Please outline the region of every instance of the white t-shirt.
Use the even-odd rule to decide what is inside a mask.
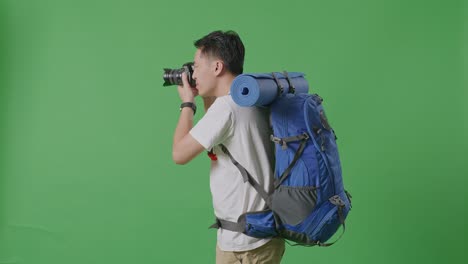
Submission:
[[[210,178],[210,187],[212,195],[214,211],[217,218],[230,221],[237,222],[239,216],[246,212],[265,210],[265,202],[254,188],[248,182],[244,182],[240,172],[227,155],[220,149],[219,144],[223,144],[231,154],[257,181],[269,194],[273,190],[274,146],[270,140],[271,130],[269,123],[269,109],[256,107],[240,107],[232,99],[230,95],[217,98],[202,118],[192,129],[190,133],[205,149],[209,150],[213,148],[218,160],[211,163]],[[223,229],[219,229],[217,238],[220,249],[226,251],[242,251],[254,249],[267,243],[270,239],[260,239],[251,237],[244,234]]]

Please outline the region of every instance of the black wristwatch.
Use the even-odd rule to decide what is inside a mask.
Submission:
[[[180,112],[184,107],[188,107],[192,108],[192,109],[194,113],[195,116],[196,111],[196,107],[195,103],[191,102],[185,102],[181,104],[180,107]]]

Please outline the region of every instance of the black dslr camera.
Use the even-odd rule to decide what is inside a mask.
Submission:
[[[163,86],[177,85],[181,85],[183,84],[182,79],[182,72],[186,72],[188,79],[189,84],[194,88],[196,84],[195,81],[192,77],[193,73],[193,62],[189,62],[184,64],[183,64],[182,68],[178,69],[171,69],[165,68],[164,70],[164,74],[163,76],[164,82]]]

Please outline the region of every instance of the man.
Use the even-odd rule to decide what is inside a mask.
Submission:
[[[235,77],[243,72],[243,66],[245,50],[242,41],[234,31],[215,31],[198,40],[194,44],[197,49],[194,58],[194,67],[193,78],[196,82],[196,87],[191,87],[184,72],[182,77],[184,85],[178,87],[179,94],[182,101],[180,117],[175,131],[173,145],[173,160],[178,164],[185,164],[205,150],[209,151],[211,160],[210,182],[214,211],[217,218],[233,222],[237,222],[239,216],[246,212],[259,211],[266,209],[265,202],[254,188],[248,182],[244,182],[240,172],[230,159],[221,149],[220,145],[224,145],[233,157],[246,169],[265,191],[271,194],[273,183],[273,144],[269,138],[271,131],[268,109],[252,107],[241,107],[234,103],[229,93],[232,81]],[[216,263],[279,263],[284,252],[284,241],[278,238],[270,239],[259,239],[225,229],[218,228],[216,254]],[[206,113],[193,128],[193,117],[196,110],[194,97],[198,95],[203,98]]]

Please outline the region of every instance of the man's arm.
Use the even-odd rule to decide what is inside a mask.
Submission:
[[[190,135],[189,131],[193,128],[193,116],[194,114],[192,109],[188,107],[184,107],[181,111],[178,123],[174,134],[172,154],[173,159],[176,164],[185,164],[191,160],[203,151],[204,147]],[[182,78],[183,82],[183,86],[178,87],[179,92],[182,102],[194,102],[194,98],[197,94],[196,90],[191,87],[188,83],[186,74],[184,72]]]

